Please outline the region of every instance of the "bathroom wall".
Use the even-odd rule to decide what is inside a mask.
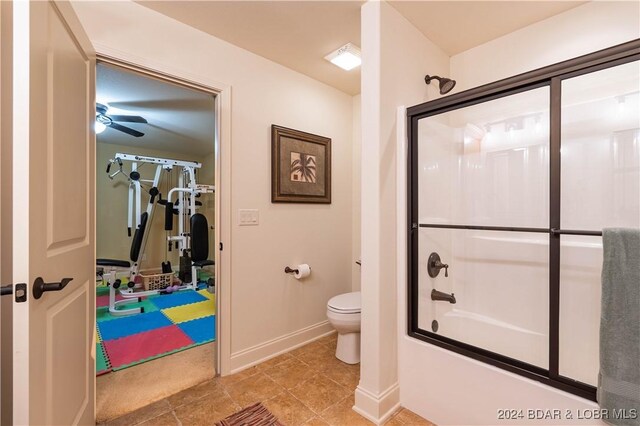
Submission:
[[[231,211],[231,241],[224,241],[224,255],[231,255],[231,281],[225,286],[232,292],[226,296],[231,304],[231,336],[223,336],[231,346],[231,370],[239,369],[331,330],[326,320],[326,302],[331,297],[351,290],[353,265],[351,237],[352,217],[352,97],[324,84],[160,14],[134,2],[74,2],[73,6],[97,50],[103,46],[195,77],[202,76],[230,87],[231,98],[230,127],[222,130],[231,136],[231,152],[221,153],[231,157]],[[271,203],[271,152],[270,129],[272,123],[332,138],[332,203],[328,205]],[[312,266],[313,274],[306,281],[298,281],[283,273],[284,266],[305,262]],[[238,209],[259,209],[259,226],[238,226]]]
[[[402,405],[440,425],[469,424],[497,424],[497,409],[555,408],[573,411],[598,407],[595,403],[402,335],[406,327],[406,273],[403,262],[398,262],[399,304],[399,363],[400,397]],[[457,80],[456,92],[631,40],[640,36],[638,2],[590,2],[455,56],[450,59],[450,76]],[[563,265],[572,265],[561,278],[568,285],[561,296],[568,303],[561,307],[561,320],[565,325],[561,330],[561,344],[567,351],[561,357],[561,369],[586,381],[593,380],[594,358],[581,353],[586,348],[593,353],[593,321],[582,321],[583,325],[577,328],[570,322],[587,315],[597,321],[599,314],[596,310],[598,295],[593,291],[599,282],[592,279],[599,271],[585,264],[585,259],[592,263],[601,261],[598,245],[593,239],[583,237],[579,239],[566,239],[563,245]],[[463,243],[468,249],[458,254],[468,260],[496,250],[497,244],[502,247],[496,253],[504,256],[523,250],[530,252],[542,246],[529,237],[502,242],[486,240],[486,235],[475,235],[477,243],[470,248],[468,239],[452,238],[452,250]],[[464,336],[479,337],[488,331],[475,328],[479,323],[461,323],[465,318],[449,316],[451,333],[457,338]],[[464,286],[471,272],[487,275],[491,270],[474,270],[472,262],[465,272],[451,269],[451,280],[462,279],[460,298],[470,296],[469,289]],[[526,324],[525,318],[517,319],[502,303],[494,303],[492,312],[504,318],[512,317],[506,324]],[[482,295],[471,294],[476,300],[460,309],[473,311],[488,306]],[[591,162],[598,162],[596,151],[587,153],[580,149],[583,141],[576,141],[576,154]],[[500,338],[485,343],[494,344],[517,337],[501,334]],[[434,315],[442,317],[451,309],[447,306],[434,308],[442,310]],[[501,333],[522,332],[519,328],[505,327]],[[498,294],[496,282],[484,282]],[[612,142],[609,136],[594,138],[606,141],[607,146]],[[583,424],[603,424],[593,420],[583,420]],[[422,64],[415,64],[422,70],[433,71]],[[454,216],[450,206],[442,210]],[[579,336],[570,339],[568,329]],[[573,297],[579,294],[589,295],[580,299]],[[545,328],[530,322],[529,327]],[[399,170],[398,176],[405,176],[405,170]],[[519,424],[540,422],[523,420]],[[405,231],[399,226],[401,240]],[[576,419],[562,423],[580,423]],[[575,346],[580,341],[580,355]],[[528,285],[526,281],[518,281],[519,285]],[[445,251],[449,248],[445,243],[441,249]],[[578,305],[582,314],[575,314]],[[502,236],[491,234],[493,240]],[[410,60],[405,66],[415,66]],[[447,123],[452,128],[456,127],[454,123]],[[435,234],[431,241],[437,241]]]
[[[353,97],[352,116],[352,125],[353,129],[352,142],[352,258],[355,259],[352,268],[352,291],[360,291],[361,287],[361,282],[360,278],[361,272],[361,266],[356,264],[355,260],[361,260],[361,160],[361,147],[362,143],[361,134],[361,95],[357,95]]]
[[[118,145],[98,141],[96,147],[96,197],[97,201],[96,218],[96,257],[128,260],[132,238],[127,237],[128,183],[121,174],[111,181],[105,171],[109,159],[113,159],[116,153],[127,153],[182,160],[200,161],[203,167],[198,171],[197,182],[204,184],[214,184],[214,162],[213,153],[202,158],[192,155],[131,146]],[[171,262],[173,267],[179,267],[179,251],[173,250],[167,253],[166,232],[164,228],[164,207],[157,205],[151,225],[144,256],[141,265],[142,269],[158,269],[166,258]],[[206,216],[211,227],[214,223],[214,194],[205,194],[198,200],[204,202],[199,212]],[[154,178],[155,166],[147,165],[140,169],[143,178],[147,179]],[[165,185],[166,172],[162,173],[159,188],[164,198],[168,195]],[[146,211],[149,195],[143,190],[142,199],[142,211]],[[210,232],[210,243],[209,258],[213,259],[213,232]],[[177,183],[177,169],[172,174],[174,183],[169,189]],[[124,162],[125,171],[130,170],[130,162]]]
[[[405,128],[405,120],[396,121],[397,107],[411,105],[435,98],[438,92],[437,87],[424,85],[424,76],[427,72],[448,76],[448,57],[436,46],[426,38],[390,5],[384,2],[370,1],[363,5],[361,14],[363,63],[362,74],[362,211],[367,213],[362,215],[362,343],[361,380],[356,392],[355,410],[374,421],[381,421],[391,414],[399,402],[399,393],[405,392],[398,384],[398,371],[394,366],[403,364],[398,357],[398,307],[397,288],[396,254],[405,247],[396,243],[396,225],[405,215],[398,216],[396,210],[405,191],[397,189],[398,179],[403,182],[406,175],[397,175],[396,132]],[[401,317],[402,326],[407,322]]]

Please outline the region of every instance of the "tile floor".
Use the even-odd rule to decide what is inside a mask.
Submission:
[[[106,426],[126,425],[165,426],[212,425],[218,421],[251,404],[260,401],[286,426],[314,426],[319,425],[356,426],[373,424],[352,410],[354,403],[354,392],[359,380],[359,365],[349,365],[335,359],[336,333],[231,376],[215,378],[153,403],[131,413],[108,422]],[[407,409],[401,409],[387,422],[387,426],[434,426]]]

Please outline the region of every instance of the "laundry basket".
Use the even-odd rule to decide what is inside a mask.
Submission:
[[[142,284],[145,290],[145,291],[154,290],[161,290],[166,288],[171,285],[173,280],[174,274],[173,272],[166,273],[162,273],[161,270],[147,270],[145,271],[140,271],[139,274],[142,280]]]

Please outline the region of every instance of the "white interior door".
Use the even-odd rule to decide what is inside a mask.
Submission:
[[[13,220],[13,271],[15,299],[13,309],[13,424],[49,425],[94,424],[95,354],[94,331],[95,325],[95,240],[94,207],[95,165],[94,154],[95,136],[92,124],[94,120],[95,62],[91,46],[69,3],[48,1],[15,1],[13,7]],[[63,278],[74,278],[64,289],[57,291],[54,284],[37,299],[34,294],[34,283],[39,276],[48,283],[60,283]],[[26,301],[19,302],[20,288],[18,283],[26,283]]]

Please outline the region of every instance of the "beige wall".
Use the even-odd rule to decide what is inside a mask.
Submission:
[[[354,262],[361,259],[361,252],[360,248],[361,242],[361,207],[361,147],[362,143],[361,138],[361,95],[357,95],[353,97],[352,113],[353,121],[352,126],[353,130],[352,139],[352,233],[352,257],[354,261],[352,265],[352,291],[360,291],[361,287],[361,282],[360,278],[361,272],[361,267]]]
[[[396,225],[403,217],[397,217],[396,210],[403,191],[398,195],[397,178],[396,131],[405,126],[404,120],[396,121],[397,109],[437,97],[437,89],[424,84],[424,74],[431,73],[441,75],[448,75],[448,57],[440,49],[427,39],[398,12],[386,2],[369,1],[362,8],[362,44],[363,54],[362,77],[362,209],[362,262],[362,347],[361,380],[356,392],[356,410],[375,421],[383,421],[396,408],[399,401],[397,343],[397,281],[396,260],[397,250],[405,248],[397,244]]]
[[[101,46],[177,70],[196,79],[203,76],[231,87],[231,129],[221,129],[231,135],[231,152],[221,153],[231,157],[231,241],[222,241],[231,257],[231,282],[227,283],[231,293],[231,337],[231,368],[236,369],[300,342],[296,336],[314,337],[330,330],[326,320],[326,302],[331,296],[350,291],[353,259],[351,246],[352,208],[351,190],[352,134],[352,97],[333,88],[129,1],[121,2],[77,2],[73,4],[91,39],[100,51]],[[272,123],[332,138],[332,205],[270,203],[270,127]],[[311,265],[313,273],[306,281],[298,281],[283,272],[285,266],[304,262]],[[238,226],[238,209],[259,209],[259,226]]]
[[[132,238],[127,237],[128,183],[121,174],[111,180],[105,172],[109,159],[113,159],[116,153],[126,153],[182,160],[200,161],[203,166],[197,177],[198,183],[213,184],[214,170],[213,153],[203,158],[193,155],[97,142],[96,192],[97,206],[96,213],[97,219],[96,223],[97,257],[128,260]],[[148,238],[144,257],[141,265],[141,269],[160,268],[166,254],[174,267],[179,266],[178,251],[167,252],[166,235],[164,228],[164,208],[157,204]],[[203,209],[198,211],[207,217],[210,227],[214,225],[214,194],[202,195]],[[140,170],[143,179],[152,179],[155,172],[155,166],[145,165]],[[167,173],[163,172],[159,189],[165,199],[167,196],[166,185],[168,181]],[[148,193],[143,191],[142,202],[142,211],[144,212],[149,199]],[[172,172],[173,185],[169,185],[169,190],[177,185],[178,168]],[[130,171],[130,162],[124,162],[124,171]],[[213,258],[212,246],[210,248],[210,258]],[[213,232],[209,232],[212,239]],[[111,172],[115,171],[114,165]]]
[[[11,56],[12,52],[11,19],[12,8],[10,2],[0,2],[0,78],[0,246],[0,285],[7,285],[12,283],[12,158],[12,92]],[[12,425],[12,359],[12,305],[13,297],[5,296],[0,299],[0,425]]]

